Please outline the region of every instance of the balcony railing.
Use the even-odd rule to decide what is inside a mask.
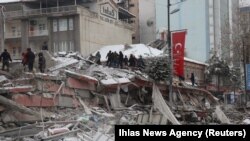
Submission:
[[[14,38],[20,38],[21,36],[21,32],[6,32],[5,35],[6,40],[7,39]]]
[[[29,31],[29,35],[30,37],[35,36],[48,36],[48,30],[35,30],[33,31]]]
[[[73,13],[77,13],[77,8],[78,6],[73,5],[75,6],[68,6],[56,7],[48,8],[36,9],[26,10],[22,11],[24,10],[15,11],[5,12],[6,19],[7,18],[17,18],[27,16],[36,16],[43,15],[56,14],[60,14],[69,13],[67,14]]]

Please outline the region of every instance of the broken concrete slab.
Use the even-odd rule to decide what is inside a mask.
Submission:
[[[60,87],[60,85],[53,81],[42,81],[38,80],[37,83],[37,89],[40,91],[45,92],[56,93]],[[60,91],[61,93],[59,94],[73,96],[75,95],[74,89],[67,87],[62,87],[61,91]]]
[[[9,137],[22,137],[29,136],[33,136],[38,133],[42,131],[43,129],[43,127],[41,127],[34,125],[27,125],[29,126],[24,126],[22,127],[9,130],[2,132],[0,132],[0,136]]]
[[[96,85],[92,83],[92,84],[86,81],[79,80],[74,78],[67,78],[67,86],[70,86],[68,87],[76,89],[87,90],[96,91]]]
[[[58,101],[57,106],[62,107],[72,107],[70,108],[78,106],[72,97],[64,96],[60,96],[62,95],[58,96]]]
[[[56,81],[63,80],[63,78],[61,76],[49,74],[41,73],[35,73],[34,75],[36,76],[34,77],[39,79],[46,80],[52,80]]]
[[[33,87],[34,86],[18,86],[14,87],[1,87],[0,89],[0,93],[26,93],[32,91]]]
[[[13,95],[12,97],[13,101],[14,101],[24,106],[29,107],[52,107],[56,106],[54,100],[53,102],[53,98],[46,98],[40,95],[32,95],[30,96],[22,94],[17,94],[19,95]]]
[[[17,103],[14,101],[8,99],[0,95],[0,103],[6,107],[8,107],[10,109],[16,109],[14,110],[19,111],[23,113],[33,115],[37,117],[40,117],[40,114],[22,105]]]
[[[80,80],[91,83],[97,84],[99,82],[96,78],[86,75],[85,75],[78,73],[66,70],[64,71],[66,75],[66,76],[74,78]]]
[[[41,117],[39,117],[31,115],[26,114],[16,111],[7,111],[9,112],[5,112],[2,116],[3,120],[4,123],[13,122],[33,122],[40,121],[41,119]]]
[[[79,61],[75,59],[69,58],[62,58],[58,57],[57,59],[56,57],[57,65],[53,66],[47,69],[52,72],[53,71],[67,67],[73,65],[77,64]]]
[[[153,88],[153,92],[152,97],[154,103],[154,107],[158,109],[164,116],[166,118],[175,125],[180,125],[180,123],[176,118],[172,112],[169,107],[166,103],[158,87],[154,84]]]
[[[132,82],[127,78],[112,78],[108,79],[104,79],[100,81],[102,85],[106,86],[113,85],[117,85],[126,84]]]
[[[230,121],[221,109],[220,106],[216,106],[216,108],[215,113],[217,117],[221,122],[223,124],[231,124],[231,122]]]

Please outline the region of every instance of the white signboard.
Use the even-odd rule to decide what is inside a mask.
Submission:
[[[239,0],[239,7],[241,8],[246,7],[250,7],[250,0]]]
[[[109,3],[104,3],[100,5],[100,11],[101,15],[103,15],[110,18],[115,19],[117,19],[118,15],[118,13],[114,7]]]

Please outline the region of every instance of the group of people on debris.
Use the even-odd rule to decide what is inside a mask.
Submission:
[[[111,50],[107,53],[106,58],[107,60],[106,65],[109,67],[119,68],[132,67],[144,68],[145,66],[145,64],[142,57],[141,55],[138,59],[132,54],[131,53],[128,59],[127,55],[124,55],[121,50],[118,54],[116,51],[112,52]],[[99,51],[98,51],[94,57],[92,54],[91,54],[89,59],[96,62],[97,64],[101,65],[101,55]]]
[[[31,72],[33,71],[33,67],[35,60],[36,55],[35,54],[31,49],[32,48],[27,48],[26,52],[23,52],[22,55],[22,64],[24,68],[24,71],[26,71],[26,66],[28,66],[28,71]],[[9,71],[9,66],[10,62],[12,62],[11,56],[7,50],[8,49],[4,49],[4,51],[0,56],[0,62],[2,62],[2,69],[4,72],[5,68],[6,67],[7,67],[6,71]],[[41,73],[43,73],[45,72],[46,64],[46,60],[42,52],[41,51],[38,55],[38,66]],[[45,41],[43,47],[42,45],[42,50],[48,50],[48,48],[46,44],[46,42]]]
[[[34,53],[34,52],[31,51],[31,48],[28,48],[26,52],[22,53],[22,63],[25,71],[27,65],[28,67],[28,71],[31,72],[33,71],[33,65],[35,61],[35,57],[36,57]],[[46,64],[46,60],[42,52],[41,52],[39,53],[38,54],[38,67],[41,73],[44,73],[45,72]]]

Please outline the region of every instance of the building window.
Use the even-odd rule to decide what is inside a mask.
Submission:
[[[59,19],[59,31],[67,31],[67,19],[63,18],[65,19]]]
[[[56,19],[54,19],[53,22],[53,32],[57,32],[58,30],[58,24]]]
[[[39,33],[41,34],[45,31],[46,27],[45,29],[45,24],[39,24]]]
[[[137,38],[134,36],[131,38],[134,40]]]
[[[73,19],[74,18],[69,18],[69,30],[74,30]]]
[[[129,7],[134,7],[136,5],[132,4],[129,4]]]
[[[13,56],[16,56],[16,49],[17,48],[13,47]]]
[[[16,34],[16,27],[11,27],[12,35],[13,36],[17,35]]]

